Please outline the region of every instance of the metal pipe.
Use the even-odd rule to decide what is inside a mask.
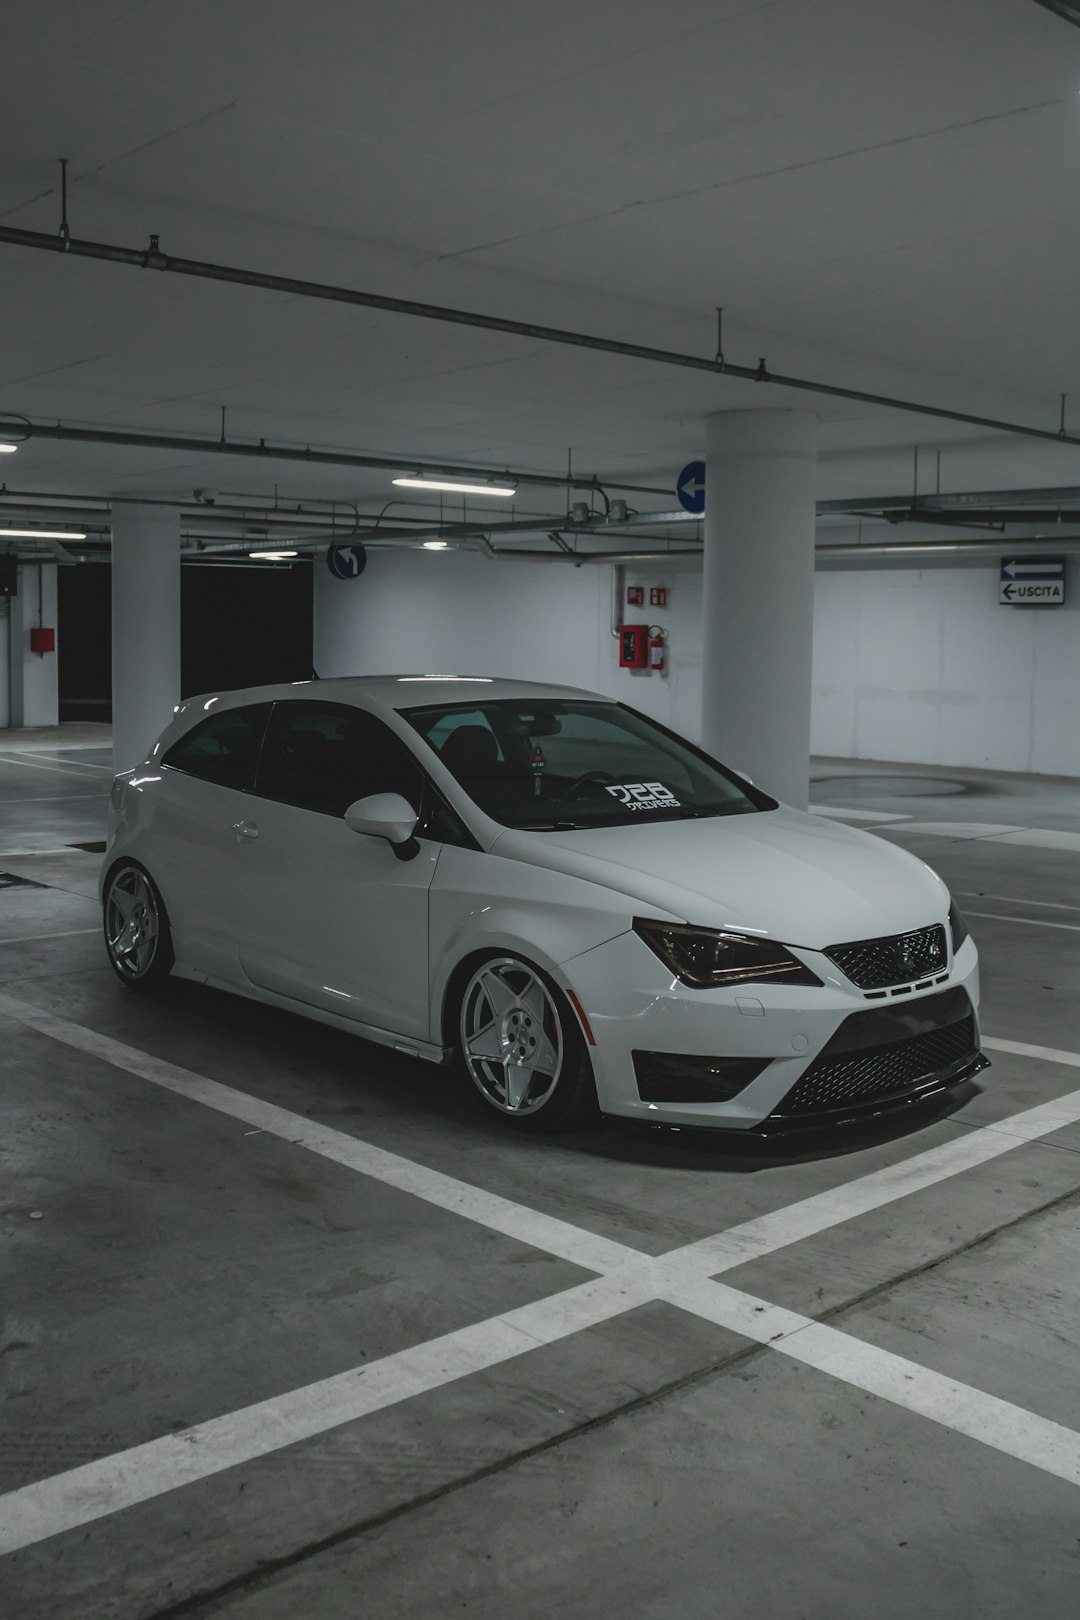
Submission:
[[[756,369],[732,362],[604,338],[584,333],[302,279],[178,257],[161,252],[156,235],[144,251],[0,225],[0,243],[199,278],[406,315],[618,355],[647,362],[702,371],[715,375],[774,385],[1018,435],[1080,446],[1080,437],[1049,428],[1038,427],[768,371],[763,358]],[[313,453],[297,453],[292,459],[317,459]],[[170,441],[164,448],[187,448]]]
[[[60,423],[36,423],[27,418],[0,417],[0,437],[17,431],[29,438],[42,438],[70,442],[104,444],[266,460],[296,461],[319,466],[341,466],[383,470],[417,468],[449,477],[502,479],[511,478],[519,484],[551,487],[600,490],[604,487],[668,496],[670,492],[662,487],[627,485],[616,479],[601,480],[598,476],[554,475],[437,462],[424,457],[359,454],[344,451],[270,445],[263,439],[253,443],[241,440],[67,425]]]
[[[990,507],[1038,506],[1080,501],[1080,486],[1062,486],[1045,488],[972,491],[922,496],[914,501],[910,494],[878,497],[837,499],[817,502],[818,516],[837,514],[868,514],[890,510],[916,510],[929,512]]]
[[[1018,555],[1026,550],[1041,553],[1046,552],[1048,543],[1044,536],[1026,539],[1014,538],[993,542],[982,539],[885,543],[822,543],[815,548],[815,558],[826,560],[857,560],[863,558],[895,558],[910,556],[926,559],[947,554],[976,557],[981,560],[996,560],[1009,552]],[[1052,550],[1072,553],[1080,549],[1080,534],[1053,538]]]

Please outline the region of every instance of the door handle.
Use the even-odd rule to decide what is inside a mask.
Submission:
[[[252,822],[241,820],[230,824],[230,829],[238,838],[251,841],[257,839],[259,835],[257,826]]]

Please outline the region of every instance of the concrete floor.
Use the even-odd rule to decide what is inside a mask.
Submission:
[[[0,871],[29,881],[0,887],[3,1325],[0,1335],[0,1614],[19,1620],[133,1620],[177,1614],[247,1620],[349,1620],[430,1615],[640,1617],[644,1620],[910,1620],[911,1615],[1075,1618],[1080,1610],[1080,1073],[1080,783],[827,760],[815,766],[815,801],[928,859],[954,887],[981,947],[990,1069],[953,1110],[789,1147],[640,1133],[614,1125],[572,1138],[508,1137],[442,1072],[289,1016],[179,982],[152,1004],[125,993],[104,963],[94,891],[99,856],[69,846],[101,838],[110,758],[102,738],[79,726],[20,750],[17,733],[0,738]]]

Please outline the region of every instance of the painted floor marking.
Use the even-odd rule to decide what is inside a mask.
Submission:
[[[1009,923],[1080,932],[1080,924],[1070,924],[1046,918],[1027,918],[1013,915],[973,910],[965,906],[964,915],[992,920],[998,920]]]
[[[0,993],[0,1015],[7,1015],[51,1038],[181,1095],[445,1210],[591,1270],[608,1271],[637,1256],[634,1249],[429,1168],[342,1132],[153,1056],[21,1000]]]
[[[662,1297],[681,1308],[767,1346],[788,1357],[1076,1485],[1080,1485],[1080,1434],[1030,1411],[938,1373],[824,1323],[818,1322],[718,1283],[700,1282],[663,1290]]]
[[[81,935],[100,934],[102,929],[96,927],[89,929],[78,929],[59,931],[59,932],[9,938],[0,937],[0,948],[16,944],[44,941]]]
[[[156,1058],[21,1000],[0,994],[0,1013],[103,1061],[474,1221],[602,1274],[571,1289],[341,1374],[20,1488],[0,1498],[0,1552],[12,1551],[331,1429],[660,1299],[1069,1481],[1080,1484],[1080,1435],[802,1315],[702,1276],[794,1242],[1080,1120],[1080,1090],[973,1131],[968,1136],[715,1236],[654,1257],[485,1191]],[[988,1047],[1080,1068],[1080,1054],[987,1038]]]
[[[816,804],[810,804],[809,809],[810,814],[875,823],[909,821],[913,818],[909,815],[862,810],[845,807],[839,807]]]
[[[62,774],[68,774],[75,770],[86,770],[103,771],[113,774],[111,767],[69,761],[65,762],[44,763],[38,760],[29,760],[18,755],[9,755],[0,753],[0,765],[30,768]]]
[[[23,848],[0,851],[0,859],[24,858],[44,856],[75,855],[86,852],[75,851],[69,846]]]
[[[896,829],[900,834],[913,833],[966,841],[972,840],[993,841],[1007,847],[1016,845],[1076,852],[1080,852],[1080,833],[1070,831],[1024,827],[1002,824],[983,824],[975,822],[936,822],[911,820]]]
[[[813,1236],[990,1161],[1024,1143],[1038,1139],[1080,1121],[1080,1090],[972,1130],[966,1135],[807,1198],[681,1248],[679,1268],[718,1274]],[[984,1037],[983,1047],[1080,1068],[1080,1054]]]
[[[0,1497],[0,1555],[14,1551],[348,1423],[472,1374],[486,1370],[656,1299],[655,1288],[633,1279],[603,1277],[317,1382],[22,1487]]]
[[[999,902],[1042,909],[1063,910],[1080,912],[1080,905],[1039,901],[1024,897],[1009,896],[969,891],[955,891],[958,897],[968,899],[973,898],[984,901]]]

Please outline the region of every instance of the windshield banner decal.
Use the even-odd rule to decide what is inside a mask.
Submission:
[[[631,783],[607,786],[607,791],[629,810],[636,811],[664,809],[679,807],[681,801],[669,789],[659,782]]]

